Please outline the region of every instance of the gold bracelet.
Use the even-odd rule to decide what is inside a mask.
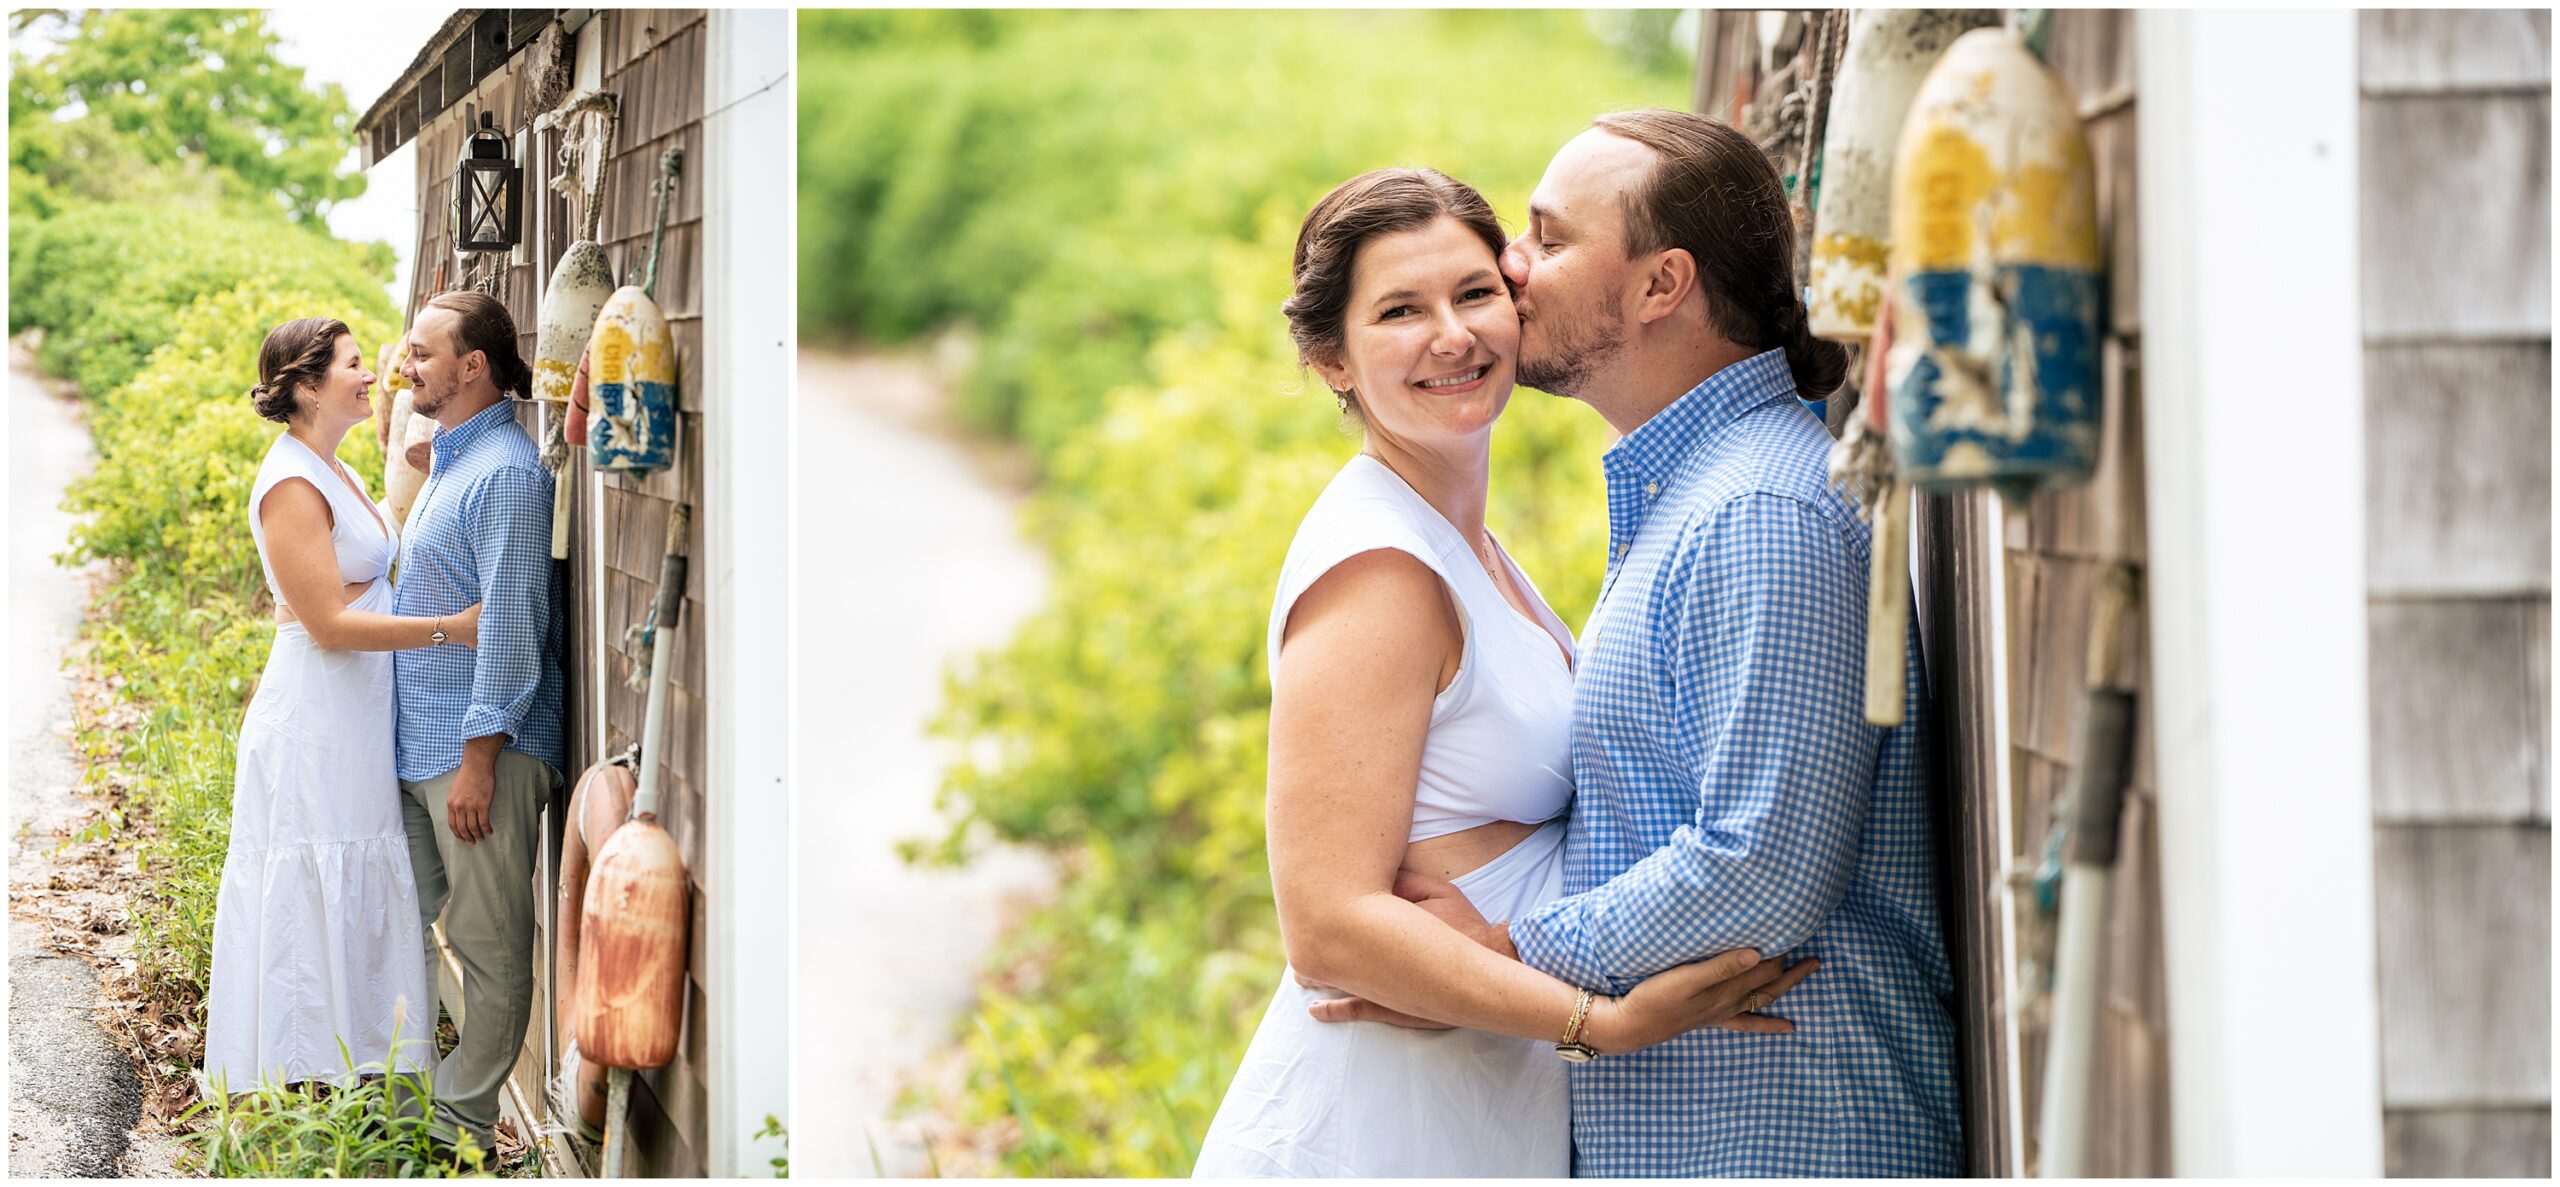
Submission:
[[[1554,1047],[1560,1057],[1570,1062],[1587,1062],[1599,1056],[1597,1049],[1580,1040],[1594,996],[1592,990],[1582,989],[1579,994],[1574,1012],[1567,1026],[1562,1040]]]

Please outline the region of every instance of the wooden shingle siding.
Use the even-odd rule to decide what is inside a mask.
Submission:
[[[701,504],[703,306],[700,289],[704,179],[702,128],[706,24],[703,10],[608,10],[600,15],[604,87],[620,96],[621,110],[599,233],[620,278],[637,284],[649,263],[661,153],[674,146],[686,154],[669,207],[655,294],[677,345],[679,408],[677,465],[648,476],[605,475],[602,486],[608,538],[599,542],[606,572],[608,672],[615,682],[606,692],[608,754],[637,740],[645,715],[645,695],[618,682],[631,663],[622,646],[623,625],[644,620],[658,591],[669,511],[679,500],[695,506],[686,544],[690,562],[680,632],[669,643],[668,737],[658,746],[662,795],[660,818],[684,856],[693,886],[685,1029],[669,1066],[640,1074],[633,1092],[637,1163],[650,1176],[700,1176],[708,1153],[707,1060],[703,1046],[707,941],[702,925],[709,888],[703,883],[706,847],[705,619],[700,599],[706,561]],[[594,637],[581,636],[579,664],[591,664]]]
[[[2385,1174],[2392,1177],[2505,1178],[2548,1179],[2552,1172],[2550,1111],[2546,1108],[2403,1109],[2390,1111],[2385,1118]]]
[[[2549,1094],[2550,965],[2530,956],[2547,948],[2551,924],[2549,830],[2490,824],[2377,828],[2384,1100],[2387,1109],[2547,1105]]]
[[[603,11],[584,34],[603,38],[604,88],[619,94],[623,110],[608,170],[599,236],[617,279],[637,285],[649,261],[660,153],[678,145],[687,153],[669,214],[655,295],[677,343],[680,393],[678,465],[647,477],[603,476],[601,538],[592,528],[596,482],[581,449],[564,481],[572,492],[568,674],[571,780],[589,764],[624,751],[643,731],[646,697],[623,683],[633,667],[622,633],[648,616],[662,570],[668,512],[678,500],[696,506],[686,545],[691,562],[681,628],[669,642],[669,735],[650,759],[661,765],[661,822],[676,840],[694,884],[684,1030],[673,1063],[635,1079],[631,1174],[660,1177],[700,1176],[707,1151],[706,954],[706,679],[702,491],[702,210],[706,162],[702,140],[706,24],[703,10]],[[541,114],[526,107],[544,23],[490,9],[420,85],[419,100],[434,116],[422,126],[394,130],[417,144],[419,237],[410,307],[463,282],[448,223],[451,174],[467,130],[463,103],[491,112],[510,133]],[[526,263],[507,267],[495,290],[517,320],[521,350],[533,354],[543,287],[577,233],[567,201],[549,190],[558,135],[536,135],[524,161]],[[546,929],[537,942],[537,1018],[513,1078],[522,1098],[543,1108],[543,1078],[550,1073],[550,907],[566,788],[552,806],[540,872]],[[476,84],[445,93],[445,79],[466,80],[493,47],[507,52]],[[606,726],[603,749],[596,748],[593,721],[600,698]],[[604,686],[594,685],[599,637],[607,650]],[[602,622],[596,620],[596,561],[603,561]],[[538,432],[539,418],[529,406],[518,410],[527,432]],[[414,122],[418,108],[405,104],[391,112]]]
[[[2008,856],[2018,868],[2032,868],[2045,849],[2055,804],[2076,790],[2094,613],[2102,575],[2114,564],[2141,567],[2148,556],[2140,335],[2141,279],[2136,150],[2140,127],[2132,12],[2076,10],[2054,12],[2047,59],[2081,114],[2095,172],[2100,241],[2105,247],[2107,309],[2099,349],[2104,405],[2100,455],[2087,482],[2038,494],[2008,517],[2004,563],[2012,575],[2006,645],[2011,657],[2009,712],[2016,849]],[[2152,711],[2145,612],[2129,619],[2125,659],[2107,678],[2135,695],[2133,759],[2122,807],[2121,839],[2105,924],[2086,1170],[2096,1176],[2154,1176],[2169,1173],[2168,1034],[2149,719]],[[2023,1036],[2024,1119],[2032,1137],[2043,1088],[2044,1037],[2040,1021]],[[2051,923],[2021,917],[2021,943]]]
[[[2032,868],[2044,849],[2054,805],[2072,790],[2087,680],[2087,653],[2098,580],[2110,564],[2141,565],[2147,555],[2140,343],[2139,220],[2134,165],[2139,132],[2132,13],[2075,9],[2054,13],[2047,60],[2082,114],[2097,176],[2099,232],[2107,253],[2107,308],[2100,350],[2105,405],[2101,455],[2089,481],[2008,509],[2005,536],[1991,534],[1993,499],[1986,490],[1914,499],[1915,589],[1936,717],[1934,740],[1945,790],[1940,828],[1949,855],[1948,940],[1959,974],[1960,1057],[1969,1170],[1979,1176],[2013,1176],[2032,1169],[2046,1040],[2035,1004],[2044,987],[2021,982],[2026,1001],[2005,1001],[2006,966],[2027,956],[2002,945],[2000,912],[2015,909],[2018,944],[2031,944],[2047,923],[2034,917],[2029,894],[2011,898],[2005,879],[2012,870]],[[2135,754],[2124,807],[2122,844],[2106,924],[2088,1170],[2102,1176],[2160,1175],[2170,1170],[2166,1013],[2150,730],[2150,684],[2143,616],[2137,612],[2119,683],[2136,691]],[[2021,1011],[2018,1100],[2008,1100],[2006,1019]],[[1994,721],[1993,664],[2005,667],[2009,720]],[[2012,1125],[2023,1126],[2029,1165],[2010,1164]],[[1987,548],[1998,548],[2003,583],[1994,590]],[[2000,846],[1997,812],[2009,814],[2012,848]],[[2000,598],[2005,634],[1992,630],[1993,597]],[[2007,753],[1995,740],[2006,727]]]
[[[2385,1166],[2391,1176],[2548,1176],[2550,1169],[2550,946],[2549,713],[2550,459],[2549,12],[2364,12],[2359,28],[2369,674]]]
[[[2547,10],[2505,9],[2461,11],[2379,11],[2362,14],[2360,29],[2360,84],[2367,95],[2400,92],[2431,94],[2467,90],[2548,87],[2551,27]]]
[[[2547,821],[2548,756],[2546,752],[2547,605],[2511,599],[2375,601],[2369,607],[2369,662],[2375,677],[2370,693],[2373,801],[2376,820],[2385,823],[2494,823]]]
[[[2539,94],[2369,95],[2362,104],[2361,188],[2364,327],[2367,341],[2547,338],[2550,318],[2550,109],[2547,91]]]
[[[2385,597],[2465,597],[2522,595],[2547,590],[2551,565],[2549,521],[2552,369],[2548,339],[2513,343],[2422,343],[2367,347],[2364,367],[2368,489],[2367,548],[2370,593]]]

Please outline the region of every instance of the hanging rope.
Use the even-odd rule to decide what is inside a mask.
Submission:
[[[560,129],[562,133],[558,153],[559,171],[551,183],[554,190],[580,204],[576,216],[580,239],[598,243],[606,168],[618,128],[618,95],[608,91],[590,91],[573,95],[535,121],[536,130]]]
[[[1810,63],[1805,116],[1807,122],[1796,174],[1799,180],[1794,197],[1798,233],[1796,273],[1800,278],[1810,275],[1812,231],[1820,181],[1818,172],[1832,91],[1845,46],[1849,14],[1844,10],[1828,10],[1819,15],[1815,32],[1807,38]]]
[[[649,263],[641,287],[653,298],[659,267],[663,254],[663,237],[668,215],[668,207],[683,164],[684,154],[682,148],[671,148],[663,152],[660,159],[662,174],[656,185],[658,203]]]

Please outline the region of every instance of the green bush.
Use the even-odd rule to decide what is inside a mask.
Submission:
[[[66,506],[83,517],[68,557],[111,561],[111,575],[89,628],[94,662],[141,724],[127,731],[88,722],[81,740],[93,759],[126,774],[131,805],[151,824],[134,841],[146,885],[136,911],[140,971],[147,986],[174,1003],[197,1001],[209,974],[212,913],[227,845],[237,729],[274,635],[246,503],[259,463],[282,427],[256,416],[244,394],[255,380],[256,351],[269,327],[298,316],[334,316],[346,321],[368,353],[389,335],[396,316],[379,286],[315,284],[287,250],[269,258],[281,267],[195,296],[162,318],[158,346],[126,381],[92,401],[91,429],[100,461],[70,492]],[[339,455],[379,491],[383,462],[367,425],[357,427]],[[310,235],[278,225],[268,235],[289,245]],[[58,292],[38,290],[40,308],[61,298]],[[70,370],[89,369],[90,356],[73,355]],[[155,225],[101,219],[94,226]],[[101,307],[117,305],[123,294],[106,294]]]
[[[987,331],[985,355],[962,394],[972,423],[1022,439],[1044,457],[1097,413],[1106,390],[1142,379],[1143,359],[1156,340],[1220,317],[1212,247],[1256,240],[1271,221],[1290,227],[1331,184],[1380,165],[1428,164],[1478,184],[1505,214],[1517,218],[1549,152],[1601,110],[1678,102],[1686,85],[1676,64],[1634,65],[1594,37],[1594,19],[1575,12],[1231,12],[807,13],[801,38],[801,317],[805,336],[897,340],[950,320],[972,322]]]
[[[46,370],[72,380],[87,396],[99,397],[123,385],[174,331],[175,317],[196,299],[254,280],[294,284],[327,298],[308,307],[311,313],[343,317],[339,310],[385,311],[392,264],[386,250],[340,243],[315,230],[286,225],[274,218],[148,205],[80,205],[60,215],[11,231],[10,330],[40,327],[47,331],[39,360]],[[254,369],[257,337],[241,348]]]
[[[1068,871],[1061,896],[1004,941],[982,990],[963,1119],[1012,1131],[1005,1170],[1028,1175],[1182,1175],[1283,968],[1261,825],[1269,693],[1264,634],[1271,591],[1296,522],[1354,448],[1320,384],[1299,374],[1280,314],[1298,219],[1330,186],[1369,167],[1424,163],[1475,183],[1513,221],[1553,150],[1603,110],[1682,102],[1686,67],[1610,48],[1641,20],[1565,13],[808,13],[802,18],[802,312],[808,335],[894,341],[952,321],[977,326],[984,350],[961,398],[975,421],[1028,442],[1045,471],[1030,517],[1053,562],[1052,600],[1008,645],[953,672],[937,729],[962,755],[943,796],[957,827],[930,852],[957,861],[987,838],[1050,850]],[[1522,389],[1496,435],[1490,523],[1568,622],[1580,622],[1596,594],[1605,551],[1604,428],[1586,409]]]

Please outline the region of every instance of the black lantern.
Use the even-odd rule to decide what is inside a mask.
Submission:
[[[519,243],[521,222],[520,197],[522,170],[511,158],[509,140],[495,128],[493,114],[482,112],[479,125],[466,142],[455,173],[454,214],[457,252],[510,251]]]

